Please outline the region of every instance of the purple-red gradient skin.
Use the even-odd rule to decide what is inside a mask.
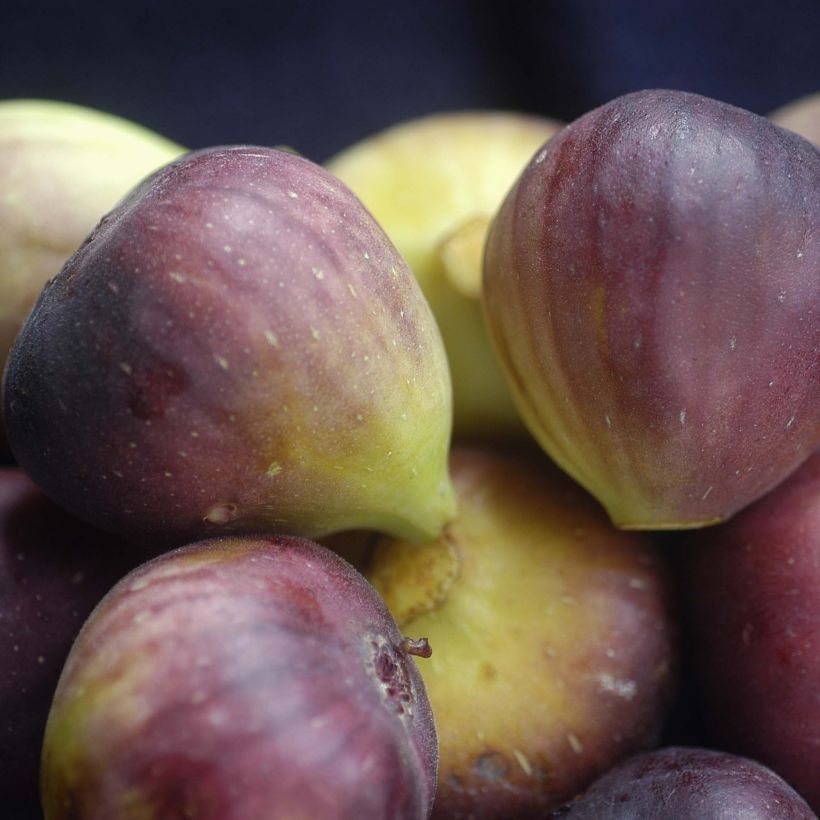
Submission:
[[[0,467],[0,808],[0,815],[18,820],[39,817],[39,773],[42,738],[53,693],[70,647],[94,606],[119,579],[148,557],[75,519],[51,502],[18,467]]]
[[[47,494],[68,510],[100,527],[148,543],[170,546],[233,532],[284,532],[312,537],[357,525],[431,538],[450,514],[453,494],[445,472],[452,411],[449,372],[438,328],[414,276],[385,234],[348,188],[315,163],[285,151],[249,146],[226,146],[194,152],[158,171],[129,194],[101,223],[45,289],[12,348],[4,382],[5,424],[14,456]]]
[[[49,718],[43,754],[43,799],[46,819],[174,818],[193,815],[201,820],[289,820],[297,818],[392,820],[427,818],[434,798],[438,745],[433,718],[419,672],[402,647],[403,638],[378,594],[348,563],[325,548],[297,537],[219,538],[180,548],[139,567],[108,594],[86,623],[64,669]]]
[[[536,154],[506,198],[492,226],[485,251],[484,304],[490,330],[528,426],[550,456],[599,499],[619,527],[658,529],[699,526],[725,519],[781,482],[820,442],[820,319],[820,153],[814,145],[750,112],[691,93],[651,89],[622,96],[569,124]]]
[[[816,820],[816,816],[797,792],[779,776],[758,762],[715,750],[687,747],[667,747],[638,755],[609,771],[576,800],[551,815],[552,820],[672,820],[730,820],[737,817],[746,820]]]
[[[784,483],[727,523],[686,537],[680,551],[692,662],[699,682],[698,695],[703,707],[703,722],[712,742],[754,758],[775,770],[802,794],[816,811],[820,811],[820,548],[820,450]]]

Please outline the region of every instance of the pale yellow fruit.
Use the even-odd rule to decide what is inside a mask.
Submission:
[[[777,124],[790,130],[802,136],[815,144],[820,145],[820,91],[801,97],[775,110],[768,115],[769,119]]]
[[[439,789],[433,817],[499,818],[544,816],[616,762],[654,740],[669,706],[674,665],[673,628],[662,561],[649,536],[615,530],[600,506],[544,459],[529,460],[520,454],[501,454],[482,449],[454,448],[451,459],[451,473],[459,501],[459,512],[442,537],[421,546],[391,539],[378,541],[363,569],[383,597],[405,635],[428,637],[433,656],[420,666],[434,711],[440,743]]]
[[[327,162],[327,168],[347,183],[369,208],[411,266],[439,324],[450,364],[454,398],[454,435],[458,437],[503,437],[525,433],[485,330],[481,306],[481,270],[484,239],[488,225],[509,188],[531,157],[560,127],[556,121],[512,112],[488,111],[435,114],[401,123],[350,147]]]
[[[132,122],[93,109],[62,102],[46,100],[12,99],[0,101],[0,372],[4,366],[11,344],[46,281],[57,272],[99,221],[137,182],[184,151],[181,147],[155,133]]]

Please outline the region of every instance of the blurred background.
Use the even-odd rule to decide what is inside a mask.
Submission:
[[[91,2],[36,3],[6,0],[0,18],[0,97],[43,97],[75,102],[130,118],[190,148],[229,143],[288,144],[318,162],[353,142],[398,121],[434,111],[474,108],[518,109],[568,121],[615,96],[638,88],[663,87],[696,91],[764,114],[791,100],[820,89],[820,0],[498,0],[416,0],[412,2],[293,2],[245,0],[217,5],[172,0],[126,4]]]

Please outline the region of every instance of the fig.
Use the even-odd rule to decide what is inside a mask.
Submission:
[[[447,359],[435,321],[412,273],[371,215],[346,187],[318,165],[289,151],[250,146],[224,146],[195,151],[159,170],[128,195],[102,222],[44,290],[12,349],[5,376],[4,402],[10,445],[19,463],[57,503],[93,524],[142,542],[172,546],[225,533],[276,532],[315,537],[340,529],[363,527],[419,538],[434,536],[453,513],[454,497],[447,471],[452,399]]]
[[[453,384],[454,435],[460,438],[486,438],[519,437],[526,435],[486,332],[480,299],[482,252],[488,223],[510,186],[537,149],[561,127],[555,120],[508,111],[462,111],[439,113],[408,120],[366,138],[330,159],[325,166],[349,185],[373,213],[412,268],[438,322],[448,356]]]
[[[555,811],[550,817],[554,820],[654,820],[661,817],[679,820],[720,820],[724,818],[742,818],[746,820],[816,820],[816,816],[793,788],[775,773],[756,761],[715,750],[691,747],[668,747],[638,755],[607,772],[584,794],[567,806]]]
[[[695,674],[698,712],[708,742],[755,759],[772,768],[802,794],[816,812],[820,812],[820,750],[813,727],[820,727],[820,705],[817,683],[820,678],[820,522],[820,450],[781,485],[728,522],[714,528],[681,536],[680,567],[692,666]]]
[[[182,153],[183,148],[136,123],[90,108],[52,100],[12,99],[0,101],[0,288],[0,374],[12,343],[47,279],[56,274],[104,214],[141,179]],[[0,420],[0,452],[6,447]]]
[[[381,537],[363,568],[366,576],[383,597],[402,631],[427,636],[435,654],[420,667],[436,718],[440,747],[439,783],[433,816],[442,820],[538,817],[570,798],[616,762],[657,741],[675,691],[675,636],[664,563],[651,535],[616,530],[598,504],[538,453],[456,445],[451,453],[451,472],[459,500],[459,512],[440,538],[421,545]]]
[[[0,468],[0,802],[3,816],[17,820],[41,817],[39,794],[39,768],[42,739],[48,713],[60,672],[73,642],[94,606],[120,578],[145,560],[148,556],[70,516],[46,497],[19,468]]]
[[[489,330],[525,421],[546,452],[603,504],[619,528],[695,528],[725,520],[787,478],[820,442],[820,381],[818,377],[820,281],[820,151],[809,142],[755,114],[697,94],[650,89],[617,98],[568,125],[538,152],[514,185],[493,221],[486,244],[483,297]]]
[[[43,801],[46,820],[106,820],[193,817],[217,820],[288,820],[292,818],[418,820],[427,818],[434,795],[437,751],[433,716],[412,654],[424,652],[424,643],[403,638],[379,596],[357,571],[327,548],[293,536],[228,536],[188,545],[155,558],[123,578],[101,602],[84,625],[63,670],[48,719],[43,749]]]
[[[781,126],[797,133],[814,143],[820,146],[820,91],[812,94],[801,97],[786,104],[772,112],[768,116],[770,120]]]

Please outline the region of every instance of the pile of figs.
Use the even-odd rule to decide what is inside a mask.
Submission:
[[[649,90],[621,96],[569,123],[511,112],[448,112],[400,123],[318,163],[289,149],[230,144],[189,151],[130,122],[74,106],[43,101],[0,101],[0,364],[4,364],[0,424],[0,788],[0,803],[11,820],[475,820],[555,818],[815,818],[820,810],[820,233],[820,157],[807,114],[765,117],[685,91]]]

